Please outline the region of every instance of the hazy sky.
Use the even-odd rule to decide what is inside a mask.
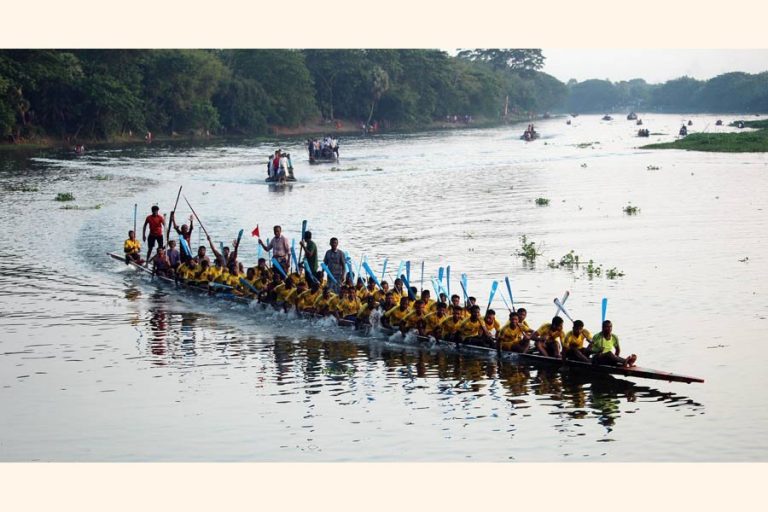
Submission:
[[[703,50],[681,49],[672,50],[656,49],[645,50],[627,49],[549,49],[543,48],[543,53],[546,58],[543,71],[565,82],[572,78],[581,81],[593,78],[615,81],[642,78],[651,83],[659,83],[685,75],[698,79],[707,79],[726,72],[741,71],[752,73],[768,71],[768,49],[754,50]]]

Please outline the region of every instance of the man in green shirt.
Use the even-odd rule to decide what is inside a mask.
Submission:
[[[620,353],[620,347],[618,337],[612,333],[612,324],[610,320],[605,320],[602,325],[602,331],[593,337],[591,347],[593,363],[601,364],[630,367],[635,365],[637,357],[635,354],[631,354],[627,359],[619,357]]]
[[[318,252],[316,244],[312,240],[312,234],[309,230],[304,233],[304,239],[299,243],[304,250],[305,254],[305,258],[314,276],[317,276],[318,256]]]

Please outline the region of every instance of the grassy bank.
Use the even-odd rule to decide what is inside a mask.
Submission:
[[[639,149],[678,149],[694,151],[739,153],[740,152],[768,152],[768,121],[748,121],[744,123],[745,127],[758,128],[758,130],[744,133],[694,133],[672,142],[651,144],[643,146]]]

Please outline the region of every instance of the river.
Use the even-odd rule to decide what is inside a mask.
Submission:
[[[56,150],[0,153],[0,222],[3,234],[0,262],[0,461],[631,461],[765,461],[768,455],[768,381],[759,344],[768,326],[767,235],[768,155],[640,150],[642,143],[672,140],[684,119],[693,119],[690,131],[734,131],[714,124],[719,117],[727,123],[739,116],[640,114],[652,137],[637,138],[635,123],[618,114],[608,123],[593,115],[537,121],[540,140],[521,142],[522,126],[341,138],[340,163],[309,166],[302,140],[185,142],[90,149],[82,158]],[[608,297],[608,313],[625,354],[638,353],[638,365],[705,378],[704,385],[629,379],[596,379],[535,367],[428,350],[357,335],[339,327],[184,294],[153,283],[104,255],[121,247],[139,204],[139,228],[152,203],[169,212],[180,185],[215,241],[230,243],[241,227],[246,231],[240,259],[251,264],[258,254],[255,239],[246,235],[258,224],[263,234],[279,223],[289,238],[298,238],[304,218],[323,252],[334,235],[357,262],[364,254],[375,270],[388,258],[391,273],[402,259],[412,261],[411,280],[418,284],[423,260],[426,287],[440,266],[452,265],[452,293],[459,291],[458,275],[467,273],[469,293],[485,306],[492,281],[510,277],[516,306],[526,306],[534,328],[554,316],[553,299],[569,289],[568,311],[593,331],[599,330],[601,298]],[[291,151],[298,183],[278,188],[265,185],[265,158],[278,147]],[[547,265],[570,251],[603,267],[600,275]],[[517,255],[523,234],[543,252],[531,265]],[[501,286],[492,304],[502,322],[506,317]],[[73,193],[72,202],[56,202],[57,193]],[[640,208],[634,216],[622,211],[628,204]],[[179,216],[191,213],[182,199]],[[609,279],[608,269],[624,274]]]

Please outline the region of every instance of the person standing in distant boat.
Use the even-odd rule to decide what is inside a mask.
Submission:
[[[630,367],[634,366],[637,359],[636,355],[632,354],[626,359],[620,357],[620,347],[618,337],[612,333],[612,324],[610,320],[605,320],[602,325],[602,331],[594,336],[592,340],[591,351],[593,355],[591,360],[597,364],[604,364],[608,365]]]
[[[180,228],[176,222],[175,217],[175,211],[172,211],[170,215],[170,221],[171,225],[179,236],[184,238],[188,245],[191,247],[191,234],[193,230],[193,217],[191,214],[189,217],[189,225],[183,224]]]
[[[152,214],[146,217],[142,230],[142,237],[143,241],[147,242],[147,226],[149,226],[148,250],[146,260],[148,262],[150,261],[150,257],[155,244],[156,242],[159,248],[164,247],[163,239],[163,235],[165,228],[165,221],[162,215],[159,214],[159,207],[155,205],[151,207]]]

